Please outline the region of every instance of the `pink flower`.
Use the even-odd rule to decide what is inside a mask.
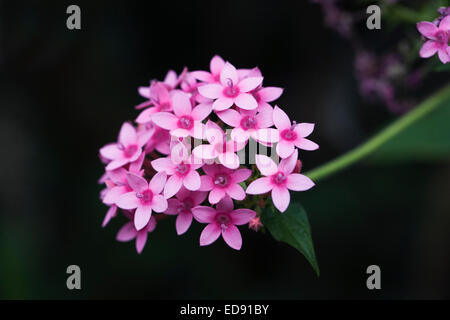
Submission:
[[[424,43],[419,53],[422,58],[428,58],[432,56],[437,52],[440,60],[445,64],[449,62],[450,60],[448,41],[449,41],[450,21],[450,15],[443,19],[440,23],[438,27],[434,24],[430,22],[424,21],[418,23],[417,28],[420,33],[429,40]]]
[[[238,184],[250,178],[251,170],[245,169],[232,170],[221,165],[213,164],[215,165],[204,165],[202,169],[203,169],[207,175],[201,176],[201,186],[199,190],[204,191],[210,191],[208,199],[211,204],[216,204],[227,195],[236,200],[243,200],[245,197],[245,190]]]
[[[304,191],[309,189],[315,185],[306,175],[292,173],[296,165],[298,156],[298,152],[296,149],[291,156],[281,161],[278,167],[272,159],[263,155],[256,155],[256,164],[261,173],[265,176],[254,181],[247,188],[246,193],[251,194],[262,194],[271,191],[272,200],[275,206],[279,211],[284,212],[288,207],[290,200],[290,194],[288,190],[299,191]]]
[[[239,167],[239,158],[236,153],[238,151],[245,147],[245,143],[232,141],[228,141],[224,132],[218,125],[210,121],[209,120],[206,124],[205,136],[210,144],[199,145],[192,150],[192,153],[198,158],[208,160],[213,160],[217,158],[220,163],[231,169],[235,169]]]
[[[163,213],[170,215],[177,215],[176,224],[176,230],[178,235],[185,233],[189,228],[192,222],[193,215],[192,214],[192,208],[197,206],[201,204],[206,198],[207,192],[196,191],[194,192],[190,191],[185,188],[181,188],[179,192],[176,194],[176,198],[168,199],[168,209]]]
[[[173,108],[174,114],[167,112],[160,112],[153,115],[152,120],[155,124],[162,128],[169,130],[171,135],[178,137],[184,137],[191,136],[198,139],[203,139],[203,126],[202,121],[211,113],[211,108],[207,105],[203,104],[199,105],[192,109],[191,101],[188,95],[180,90],[173,94]]]
[[[194,216],[199,222],[208,224],[201,233],[200,240],[200,245],[205,246],[210,244],[217,240],[221,234],[226,243],[233,249],[240,250],[242,243],[242,237],[236,225],[242,225],[247,223],[257,214],[253,211],[248,209],[241,209],[233,210],[233,202],[228,196],[217,204],[216,209],[204,206],[198,206],[192,209]]]
[[[160,194],[163,189],[167,179],[167,176],[165,172],[160,172],[153,176],[153,177],[149,183],[143,178],[133,173],[127,173],[127,179],[129,186],[134,190],[122,195],[117,202],[117,206],[123,209],[128,210],[136,209],[134,217],[134,224],[137,230],[140,230],[146,226],[150,219],[152,212],[152,210],[159,213],[165,211],[168,205],[166,199]]]
[[[293,125],[285,112],[277,106],[275,106],[273,114],[273,120],[275,125],[279,132],[279,141],[276,148],[277,154],[282,158],[288,158],[294,151],[295,147],[305,150],[316,150],[319,146],[315,143],[305,138],[306,137],[311,134],[314,129],[314,124],[310,123],[304,123],[296,124],[294,120]]]
[[[204,164],[199,159],[195,159],[192,155],[184,160],[175,161],[171,157],[159,158],[151,162],[153,168],[158,172],[164,172],[169,176],[164,188],[164,195],[167,200],[178,192],[183,185],[189,190],[194,191],[199,190],[201,183],[200,176],[196,170]]]
[[[249,228],[255,231],[259,231],[262,227],[263,226],[261,221],[260,218],[256,216],[257,217],[252,218],[249,222]]]
[[[154,114],[163,111],[172,111],[172,94],[164,84],[160,82],[153,82],[149,88],[145,90],[141,87],[139,91],[142,95],[146,96],[149,100],[137,106],[136,108],[141,109],[145,107],[153,105],[153,107],[148,108],[141,112],[137,118],[136,122],[141,124],[146,123],[151,121]]]
[[[101,156],[109,160],[113,160],[105,167],[108,171],[116,169],[126,164],[134,161],[139,158],[142,152],[142,147],[146,142],[146,135],[138,135],[134,127],[127,122],[123,124],[119,134],[119,142],[114,144],[107,145],[100,149]]]
[[[235,67],[228,62],[226,62],[220,73],[220,83],[207,84],[199,87],[198,90],[201,95],[207,98],[215,100],[212,106],[213,110],[220,111],[230,108],[234,103],[240,108],[248,110],[256,109],[258,107],[258,103],[250,92],[260,85],[263,79],[262,77],[249,77],[239,80],[238,73]]]
[[[252,92],[252,93],[256,100],[258,104],[258,110],[261,108],[266,107],[271,105],[267,102],[271,102],[279,98],[283,92],[283,89],[278,87],[259,87],[253,91]]]
[[[116,237],[116,240],[122,242],[127,242],[136,239],[136,249],[139,254],[141,253],[147,241],[147,237],[148,233],[152,232],[156,227],[156,219],[153,217],[151,217],[147,225],[138,231],[132,221],[128,221],[119,231]]]
[[[105,193],[103,200],[104,203],[109,205],[116,204],[119,199],[121,195],[132,191],[132,188],[128,185],[127,175],[129,172],[134,173],[140,176],[144,175],[143,174],[143,170],[141,170],[142,165],[146,154],[142,154],[135,162],[130,163],[128,171],[123,167],[107,172],[107,179],[109,187]]]
[[[246,142],[251,137],[255,140],[264,143],[272,143],[278,141],[278,130],[271,128],[267,128],[273,125],[273,108],[267,104],[256,110],[241,110],[241,113],[233,109],[228,109],[223,111],[217,112],[218,117],[227,124],[235,128],[232,130],[231,135],[232,140],[240,142]]]
[[[191,73],[197,80],[209,83],[215,83],[220,82],[220,75],[225,63],[224,61],[220,56],[216,55],[211,59],[210,64],[210,72],[204,71],[194,71]]]
[[[145,149],[145,153],[150,153],[155,150],[161,153],[166,155],[170,153],[170,145],[171,137],[169,131],[161,128],[155,125],[151,122],[144,124],[146,132],[149,132],[149,138],[146,143]]]

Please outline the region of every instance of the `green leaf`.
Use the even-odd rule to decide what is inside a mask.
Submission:
[[[290,206],[283,214],[274,210],[273,207],[267,207],[263,212],[261,217],[264,225],[270,232],[274,238],[278,241],[284,242],[294,247],[304,255],[315,271],[318,277],[320,273],[319,267],[317,262],[313,244],[310,227],[306,212],[302,206],[298,203],[292,202]]]
[[[429,162],[440,161],[446,161],[450,159],[450,98],[447,98],[434,110],[401,132],[383,145],[368,158],[369,162],[374,163],[401,163],[415,161]]]

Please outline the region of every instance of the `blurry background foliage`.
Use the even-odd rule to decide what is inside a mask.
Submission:
[[[151,235],[142,255],[137,255],[133,243],[118,243],[113,238],[124,221],[116,218],[105,230],[100,227],[106,208],[99,200],[97,180],[103,169],[98,159],[98,147],[115,140],[122,121],[134,119],[138,113],[132,108],[142,101],[136,89],[153,78],[162,79],[169,68],[207,69],[211,56],[219,54],[239,67],[260,66],[265,77],[264,84],[285,87],[285,93],[277,102],[296,121],[317,123],[312,138],[322,146],[317,152],[300,152],[304,170],[308,171],[359,145],[398,117],[379,104],[361,98],[353,71],[355,53],[347,41],[322,24],[323,16],[320,6],[304,1],[291,2],[250,0],[221,2],[195,1],[180,3],[137,1],[118,2],[102,1],[77,1],[82,10],[82,31],[68,31],[65,26],[67,1],[0,1],[0,143],[2,147],[0,197],[0,298],[57,298],[68,299],[91,298],[269,298],[277,299],[354,298],[450,298],[449,278],[450,260],[450,200],[447,193],[450,188],[449,139],[449,101],[360,164],[320,182],[312,190],[295,195],[307,212],[322,276],[317,279],[305,258],[288,245],[273,240],[271,236],[242,228],[244,242],[241,252],[233,251],[220,241],[202,249],[198,243],[202,225],[196,223],[183,237],[176,236],[173,219],[164,220]],[[407,34],[417,41],[421,38],[414,26],[426,5],[432,17],[434,1],[398,1],[393,7],[399,22],[388,27],[388,17],[383,17],[383,30],[369,31],[362,25],[360,30],[370,47],[381,52]],[[419,90],[406,92],[421,101],[448,82],[448,71],[429,74]],[[378,264],[382,271],[382,291],[368,291],[365,285],[367,265]],[[71,264],[80,265],[82,272],[82,291],[66,290],[66,267]]]

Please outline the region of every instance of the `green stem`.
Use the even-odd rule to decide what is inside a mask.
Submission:
[[[305,174],[314,181],[320,180],[344,169],[366,157],[403,130],[432,111],[446,99],[450,97],[450,85],[447,85],[406,114],[398,119],[376,135],[366,142],[352,150],[325,164],[317,168],[307,172]]]

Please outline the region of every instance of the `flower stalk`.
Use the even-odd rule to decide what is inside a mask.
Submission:
[[[391,124],[366,142],[352,150],[325,164],[305,173],[305,175],[315,182],[321,180],[341,171],[358,162],[374,152],[380,147],[404,130],[434,110],[441,105],[443,101],[450,99],[450,84],[447,84],[446,86],[428,98],[409,112]]]

